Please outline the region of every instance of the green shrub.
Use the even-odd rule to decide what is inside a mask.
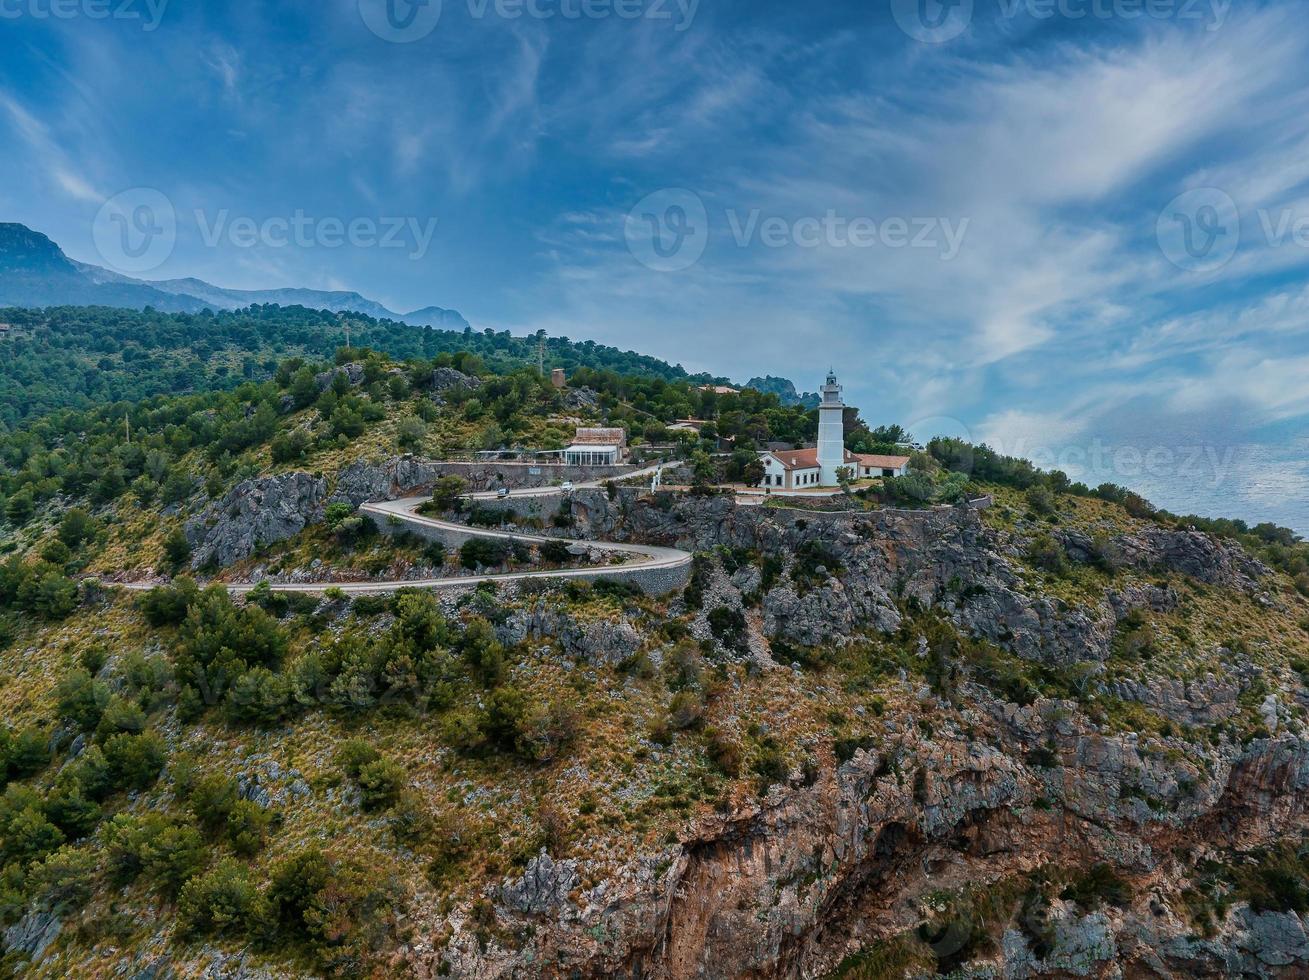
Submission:
[[[31,872],[29,885],[43,908],[59,911],[82,907],[91,896],[98,862],[96,853],[89,847],[74,847],[65,845],[44,858]]]
[[[100,806],[88,794],[82,783],[71,770],[65,770],[47,795],[45,803],[45,814],[69,839],[79,839],[90,833],[99,823],[102,813]]]
[[[181,526],[175,526],[166,535],[163,542],[163,551],[165,559],[174,569],[180,567],[190,558],[192,551],[191,546]]]
[[[186,882],[198,874],[208,861],[208,853],[201,833],[194,827],[161,817],[157,822],[152,821],[150,831],[142,842],[142,861],[145,875],[168,896],[176,896]]]
[[[1035,514],[1042,516],[1048,516],[1057,512],[1057,504],[1055,496],[1047,487],[1038,484],[1028,488],[1025,495],[1028,506]]]
[[[366,764],[359,770],[357,778],[362,793],[362,805],[365,810],[373,811],[388,808],[396,802],[406,782],[406,772],[403,766],[395,760],[380,758]]]
[[[1053,537],[1047,534],[1037,536],[1029,545],[1027,553],[1028,559],[1034,567],[1061,577],[1068,575],[1071,569],[1065,550]]]
[[[440,510],[445,511],[453,509],[459,501],[460,496],[466,492],[466,481],[461,477],[454,475],[448,475],[439,478],[436,482],[432,494],[432,499],[434,503]]]
[[[1131,903],[1133,895],[1130,883],[1123,878],[1108,864],[1098,863],[1087,871],[1076,875],[1063,891],[1061,897],[1065,900],[1072,900],[1088,911],[1098,908],[1105,903],[1120,908],[1127,908]]]
[[[229,842],[237,855],[251,856],[259,852],[265,844],[269,830],[276,821],[276,815],[273,811],[267,810],[252,801],[241,799],[233,804],[227,818],[226,831]]]
[[[138,605],[146,619],[152,626],[159,627],[181,623],[185,619],[188,610],[198,599],[200,591],[195,582],[189,578],[182,577],[177,579],[171,586],[159,586],[145,593],[138,601]]]
[[[706,749],[709,759],[724,775],[735,777],[740,774],[743,763],[743,752],[740,743],[723,730],[710,726],[705,728]]]
[[[570,561],[571,557],[567,543],[557,540],[553,540],[542,543],[539,547],[539,554],[542,561],[557,564],[564,564]]]
[[[0,866],[10,861],[26,863],[40,860],[64,843],[65,836],[44,814],[41,797],[29,789],[11,784],[0,798]]]
[[[107,702],[97,724],[96,733],[97,739],[102,742],[119,733],[139,734],[145,730],[147,723],[146,715],[138,705],[118,695],[114,695]]]
[[[341,744],[336,754],[336,763],[349,778],[358,779],[361,772],[365,767],[381,759],[381,754],[372,744],[361,738],[352,738]]]
[[[481,538],[471,538],[460,547],[459,554],[461,563],[466,569],[473,570],[483,567],[491,567],[503,564],[511,554],[511,547],[499,539]]]
[[[707,617],[707,621],[713,634],[727,649],[742,652],[748,652],[748,643],[746,635],[746,620],[741,610],[724,606],[719,606],[710,611]]]
[[[76,550],[85,542],[95,536],[95,523],[85,509],[74,507],[67,511],[62,518],[57,532],[60,541],[65,544],[68,548]]]
[[[489,622],[477,617],[469,622],[456,644],[457,650],[476,679],[485,687],[491,687],[503,680],[506,670],[504,647],[496,639],[494,629]]]
[[[118,788],[130,790],[142,790],[148,788],[158,779],[166,759],[166,748],[163,741],[157,734],[148,732],[141,734],[120,733],[112,736],[104,743],[104,756],[108,763],[112,780]]]
[[[1237,876],[1240,894],[1248,901],[1255,912],[1290,912],[1301,915],[1309,911],[1309,855],[1302,855],[1292,845],[1284,844],[1265,851],[1256,852],[1256,862],[1251,866],[1242,868]]]
[[[754,772],[758,776],[761,790],[765,790],[770,786],[787,778],[790,770],[783,748],[777,740],[769,736],[761,740],[758,751],[753,761]]]
[[[265,921],[277,927],[279,937],[304,943],[312,955],[335,976],[372,976],[367,962],[393,934],[393,910],[399,895],[395,883],[353,863],[326,856],[314,846],[286,857],[274,864],[261,912]]]
[[[292,694],[291,680],[283,673],[275,673],[266,667],[258,666],[234,679],[225,702],[225,713],[232,722],[265,725],[276,724],[286,717],[291,706]]]
[[[7,779],[21,779],[33,775],[46,767],[52,758],[46,734],[39,729],[29,726],[14,734],[6,727],[0,726],[0,773]]]
[[[231,859],[225,859],[209,871],[191,879],[182,887],[177,906],[177,920],[182,934],[202,935],[241,934],[256,930],[267,915],[264,902],[246,867]]]
[[[215,831],[226,822],[238,800],[238,787],[235,778],[217,773],[210,773],[195,780],[187,796],[187,805],[201,825],[208,830]]]
[[[422,556],[425,563],[436,568],[440,568],[445,564],[447,557],[447,550],[444,544],[438,541],[431,541],[424,546],[422,552]]]
[[[104,753],[100,747],[93,744],[89,746],[74,760],[68,763],[60,774],[60,780],[75,780],[89,799],[100,801],[114,791],[113,774]]]

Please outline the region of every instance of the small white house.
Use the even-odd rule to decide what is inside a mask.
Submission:
[[[574,441],[563,453],[564,463],[573,466],[588,466],[615,465],[622,462],[626,454],[626,431],[621,428],[591,428],[579,427],[576,431]]]
[[[764,478],[760,486],[775,489],[801,489],[812,487],[831,486],[822,482],[822,468],[818,461],[818,448],[770,451],[760,455],[764,466]],[[858,454],[843,450],[843,466],[849,467],[855,480],[876,477],[898,477],[906,474],[909,461],[908,456],[887,456],[875,454]]]

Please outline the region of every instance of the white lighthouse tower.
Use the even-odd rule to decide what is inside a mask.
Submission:
[[[836,379],[834,371],[829,370],[825,383],[820,390],[822,398],[819,409],[819,417],[817,451],[817,463],[821,469],[820,484],[827,486],[835,486],[839,484],[837,469],[845,465],[844,436],[843,420],[845,407],[842,400],[842,390]]]

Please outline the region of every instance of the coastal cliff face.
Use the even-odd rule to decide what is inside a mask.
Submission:
[[[1135,739],[1103,737],[1061,717],[1068,706],[1045,702],[1016,714],[993,702],[982,724],[1000,746],[985,745],[951,725],[929,739],[910,733],[885,753],[860,750],[845,764],[825,759],[810,783],[798,776],[757,805],[700,822],[673,848],[640,858],[594,888],[579,888],[579,862],[538,857],[521,879],[504,883],[496,913],[531,939],[514,953],[455,939],[438,957],[415,965],[426,975],[720,977],[821,976],[836,969],[846,955],[931,921],[921,943],[939,963],[979,959],[977,976],[1114,976],[1127,975],[1270,976],[1309,968],[1303,919],[1292,913],[1233,909],[1206,939],[1199,936],[1183,898],[1204,861],[1228,848],[1248,849],[1301,826],[1309,780],[1309,743],[1295,737],[1259,742],[1231,758],[1218,756],[1211,776],[1189,762],[1165,763],[1142,754]],[[1053,900],[1038,914],[1009,923],[987,909],[987,891],[1023,898],[1013,887],[1049,865],[1077,868],[1101,862],[1120,870],[1136,896],[1122,907],[1088,912],[1071,901]],[[1060,761],[1047,769],[1025,764],[1023,753],[1052,742]],[[1123,792],[1144,788],[1159,792],[1164,811],[1151,811]],[[987,926],[999,934],[989,944],[978,941]],[[952,893],[967,896],[963,902],[938,898]]]
[[[738,978],[791,977],[1293,977],[1309,975],[1309,861],[1302,857],[1309,806],[1309,607],[1281,576],[1230,542],[1075,502],[1052,523],[1003,498],[989,512],[963,507],[911,512],[818,513],[623,488],[576,491],[562,512],[557,500],[487,502],[509,511],[509,530],[675,546],[697,552],[690,586],[665,600],[608,599],[523,587],[440,600],[450,622],[484,617],[505,649],[532,651],[517,675],[551,674],[586,703],[572,750],[516,768],[453,757],[430,727],[416,735],[415,759],[438,759],[441,771],[414,777],[426,796],[453,799],[440,860],[405,852],[417,884],[388,972],[417,977]],[[195,547],[224,555],[270,533],[294,534],[334,500],[354,503],[430,485],[443,471],[419,459],[353,467],[329,482],[299,473],[240,486],[196,525]],[[545,828],[509,863],[469,858],[527,811]],[[33,917],[5,941],[16,948],[47,943],[52,923]],[[309,788],[285,800],[288,815],[323,802]]]
[[[1191,531],[1135,526],[1093,536],[1076,526],[1055,533],[1078,588],[1033,573],[1022,560],[1037,526],[995,527],[974,509],[832,515],[736,506],[722,499],[575,494],[570,512],[586,535],[672,544],[706,553],[691,589],[700,608],[692,633],[762,672],[808,669],[816,649],[854,648],[882,637],[913,637],[910,664],[883,686],[855,744],[810,733],[804,761],[760,798],[739,795],[684,825],[668,845],[615,862],[596,859],[582,847],[539,857],[488,892],[497,927],[489,932],[457,911],[440,927],[446,941],[406,960],[419,975],[691,978],[956,975],[961,977],[1302,976],[1309,972],[1305,903],[1249,900],[1240,883],[1258,879],[1270,850],[1304,835],[1309,798],[1309,747],[1302,721],[1309,693],[1276,654],[1306,649],[1304,630],[1233,649],[1176,626],[1167,642],[1142,640],[1143,623],[1180,622],[1217,596],[1282,621],[1304,609],[1263,565],[1233,545]],[[748,634],[737,643],[712,627],[714,608],[741,613]],[[946,621],[965,641],[953,646],[918,626],[924,616]],[[967,651],[972,642],[1013,655],[1007,666]]]

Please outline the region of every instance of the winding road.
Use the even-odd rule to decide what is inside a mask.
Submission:
[[[520,541],[532,545],[556,540],[567,545],[580,544],[594,550],[632,556],[636,559],[619,565],[450,576],[433,578],[345,582],[267,583],[272,592],[318,594],[337,588],[348,595],[390,594],[401,589],[424,589],[437,590],[474,587],[483,582],[512,582],[536,579],[662,578],[665,574],[670,581],[675,580],[682,569],[689,569],[691,554],[676,548],[530,535],[476,527],[420,515],[416,510],[431,497],[413,496],[387,501],[363,503],[358,511],[378,518],[390,527],[396,521],[419,533],[433,532],[472,537]],[[557,496],[567,493],[561,486],[512,490],[505,499],[494,491],[466,495],[472,500],[497,500]],[[236,595],[248,593],[262,583],[227,583],[228,592]],[[654,477],[663,466],[652,466],[626,475],[624,479]],[[150,590],[160,583],[111,583],[135,591]],[[579,482],[573,489],[593,489],[602,486],[604,481]]]

